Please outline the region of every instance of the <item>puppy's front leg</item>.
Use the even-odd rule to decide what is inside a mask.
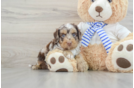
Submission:
[[[64,56],[69,59],[73,59],[74,57],[74,55],[69,51],[63,51]]]
[[[75,57],[77,61],[77,68],[79,72],[84,72],[88,70],[88,65],[86,61],[84,59],[82,55],[83,54],[77,54],[79,55],[75,55],[77,56]]]

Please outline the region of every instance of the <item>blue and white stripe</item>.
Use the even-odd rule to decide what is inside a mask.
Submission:
[[[109,51],[112,45],[112,43],[106,32],[104,31],[103,27],[107,25],[108,24],[106,24],[103,22],[93,22],[95,23],[92,22],[88,23],[90,22],[86,23],[90,26],[89,27],[85,33],[84,34],[82,38],[82,41],[81,42],[84,47],[87,47],[89,44],[91,39],[95,32],[97,32],[97,33],[99,36],[103,44],[104,48],[105,48],[107,53],[109,53]]]

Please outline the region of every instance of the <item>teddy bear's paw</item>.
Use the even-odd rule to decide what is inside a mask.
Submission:
[[[56,52],[50,55],[49,56],[47,60],[48,67],[50,71],[61,72],[66,72],[73,71],[73,67],[66,57],[62,54],[62,53]]]
[[[122,43],[115,47],[115,49],[113,51],[112,58],[112,62],[113,64],[115,69],[120,72],[130,72],[128,71],[133,70],[133,40],[129,40],[122,42]]]
[[[81,72],[86,72],[88,70],[88,66],[84,64],[80,65],[78,65],[78,71]]]
[[[79,72],[86,72],[88,69],[88,65],[85,61],[83,62],[79,62],[78,60],[77,65],[77,67]]]

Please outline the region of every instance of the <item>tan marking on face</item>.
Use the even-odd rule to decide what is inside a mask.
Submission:
[[[67,29],[62,29],[61,31],[60,29],[60,34],[67,34]]]
[[[73,28],[70,30],[70,33],[77,33],[77,30]]]
[[[60,27],[59,34],[60,38],[59,39],[59,43],[62,48],[66,50],[70,50],[76,48],[80,40],[80,32],[77,27],[77,25],[73,24],[65,24],[67,25],[62,25],[64,26]]]
[[[60,41],[60,43],[61,47],[65,49],[70,49],[68,50],[76,48],[79,41],[78,42],[78,38],[75,39],[72,34],[75,33],[77,34],[77,30],[73,28],[69,30],[69,33],[66,32],[68,31],[64,29],[60,31],[61,36],[62,34],[66,34],[66,35],[63,39],[63,41]],[[71,45],[68,45],[68,43],[71,43]],[[76,35],[76,37],[77,37],[77,36]]]

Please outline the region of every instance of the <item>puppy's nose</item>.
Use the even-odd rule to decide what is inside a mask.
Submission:
[[[72,42],[67,42],[67,45],[70,46],[71,46]]]
[[[103,8],[99,6],[98,5],[95,9],[96,11],[100,13],[101,12],[103,11]]]

